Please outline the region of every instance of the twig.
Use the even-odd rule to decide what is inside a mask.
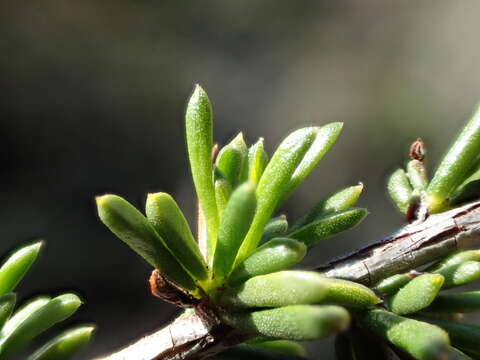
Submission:
[[[423,221],[417,221],[402,228],[394,234],[343,257],[333,261],[317,270],[327,276],[346,279],[369,285],[373,284],[385,277],[416,268],[445,256],[456,250],[468,247],[480,242],[480,200],[440,214],[432,215]],[[164,328],[142,339],[122,350],[99,360],[158,360],[203,359],[246,340],[249,335],[240,335],[235,330],[223,325],[215,318],[202,319],[196,312],[186,316],[181,316]]]

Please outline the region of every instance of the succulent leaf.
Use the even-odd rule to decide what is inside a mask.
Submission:
[[[263,244],[251,255],[241,263],[237,267],[230,276],[229,283],[233,285],[241,283],[253,277],[287,269],[295,265],[301,261],[306,254],[307,250],[306,246],[302,243],[292,239],[286,238],[274,238]]]
[[[141,214],[135,207],[119,196],[113,195],[105,195],[96,198],[99,217],[102,221],[117,237],[123,241],[155,268],[159,269],[164,275],[184,288],[188,290],[195,290],[196,286],[193,280],[167,248],[164,242],[156,232],[146,217]]]
[[[409,207],[412,201],[413,190],[411,185],[405,172],[403,169],[398,169],[388,178],[387,188],[390,196],[398,208],[402,213],[406,214]]]
[[[212,173],[213,169],[211,154],[213,146],[213,116],[210,101],[205,91],[197,84],[188,103],[185,117],[187,146],[191,170],[198,199],[205,216],[208,233],[208,256],[212,257],[217,235],[217,231],[219,223],[218,212],[216,204],[214,186]]]
[[[256,202],[255,186],[251,183],[247,182],[236,189],[232,194],[226,206],[218,233],[218,239],[213,260],[213,272],[218,281],[228,276],[232,269],[236,256],[249,229],[255,214]]]
[[[304,226],[288,234],[288,237],[295,239],[304,243],[309,247],[316,245],[320,241],[331,237],[340,233],[351,229],[360,223],[368,214],[367,210],[362,208],[353,208],[351,209],[336,213],[320,218],[311,223]]]
[[[15,306],[16,300],[16,295],[13,293],[8,293],[1,296],[0,297],[0,329],[2,328],[5,323],[10,317],[12,313]]]
[[[33,244],[22,247],[16,250],[3,264],[0,269],[0,295],[8,293],[14,290],[15,288],[25,275],[36,260],[43,245],[42,240]]]
[[[216,167],[220,170],[227,180],[232,186],[234,188],[240,183],[240,177],[245,166],[248,166],[248,149],[243,137],[243,133],[239,133],[232,141],[221,149],[216,160]]]
[[[350,322],[350,317],[348,312],[343,308],[339,306],[329,305],[320,306],[308,305],[294,305],[272,309],[256,311],[249,313],[232,313],[225,316],[224,321],[231,326],[251,334],[267,336],[282,339],[303,341],[319,339],[330,336],[347,328]]]
[[[168,193],[155,193],[148,195],[146,203],[146,214],[147,218],[157,233],[165,243],[167,247],[184,268],[194,279],[203,280],[207,279],[207,268],[187,221],[174,199]]]
[[[75,328],[66,330],[46,343],[46,344],[29,356],[27,360],[64,360],[69,359],[89,343],[95,328],[94,326],[82,326]]]

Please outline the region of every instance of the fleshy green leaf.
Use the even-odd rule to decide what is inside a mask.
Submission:
[[[244,359],[253,360],[301,360],[305,358],[301,357],[281,354],[257,348],[253,346],[244,344],[240,344],[229,349],[225,351],[215,355],[208,359],[215,360],[246,360]]]
[[[249,148],[248,157],[248,166],[247,170],[248,174],[246,174],[244,181],[248,180],[247,179],[257,185],[268,163],[268,156],[264,148],[264,139],[260,138],[256,143]]]
[[[248,156],[248,149],[243,137],[243,133],[239,133],[232,141],[221,149],[216,160],[216,166],[222,173],[234,189],[239,183],[241,174],[245,166],[247,166]]]
[[[220,219],[223,215],[223,213],[230,197],[232,192],[232,187],[230,183],[225,179],[221,178],[215,180],[215,193],[216,201]]]
[[[328,198],[320,202],[316,205],[304,216],[299,219],[292,227],[292,231],[297,229],[322,217],[351,208],[356,204],[362,192],[364,187],[362,183],[343,189],[335,193]]]
[[[408,273],[398,274],[386,278],[382,280],[378,283],[372,288],[375,291],[384,295],[392,295],[395,293],[413,279],[416,276],[413,276]]]
[[[3,264],[0,269],[0,295],[13,291],[18,284],[22,279],[36,260],[43,245],[42,240],[33,244],[22,247],[14,252]]]
[[[475,312],[480,311],[480,291],[471,291],[473,292],[468,292],[449,294],[442,294],[438,295],[430,306],[426,311],[431,312],[463,313]]]
[[[303,304],[330,303],[352,307],[365,308],[376,304],[382,301],[371,290],[362,285],[344,280],[328,278],[314,272],[300,271],[283,271],[251,278],[237,288],[230,288],[226,290],[220,300],[224,306],[238,308],[267,307],[274,307]]]
[[[443,276],[438,274],[423,274],[410,281],[393,296],[390,301],[390,309],[395,313],[401,315],[413,313],[422,310],[430,305],[440,290],[444,282]]]
[[[89,343],[95,327],[93,326],[81,326],[73,329],[69,329],[52,339],[28,357],[28,360],[65,360],[69,359]]]
[[[320,127],[316,132],[315,140],[314,141],[300,163],[295,170],[285,190],[285,197],[292,193],[295,188],[307,177],[333,145],[340,133],[343,127],[343,123],[335,122]]]
[[[287,232],[288,228],[288,223],[287,219],[285,215],[281,215],[270,220],[265,227],[261,242],[264,243],[275,237],[279,237],[283,235]]]
[[[274,238],[261,246],[250,256],[244,261],[234,270],[229,279],[229,283],[234,284],[238,284],[252,277],[266,274],[290,268],[300,262],[306,254],[307,249],[304,244],[295,240],[287,238]]]
[[[0,329],[1,329],[12,313],[16,302],[16,295],[13,293],[8,293],[1,296],[0,297]]]
[[[212,172],[213,170],[211,154],[213,146],[213,116],[210,102],[206,93],[199,85],[196,85],[193,93],[188,103],[185,117],[186,121],[186,136],[188,152],[193,179],[200,205],[205,215],[208,233],[208,256],[212,257],[217,235],[217,231],[219,223]]]
[[[480,336],[480,326],[465,324],[457,322],[438,319],[429,318],[425,317],[419,317],[419,319],[423,321],[427,321],[436,325],[447,331],[450,337],[451,341],[454,346],[459,348],[463,350],[469,350],[477,353],[479,352]]]
[[[255,186],[251,183],[247,182],[236,189],[231,196],[223,215],[220,227],[218,233],[218,239],[213,260],[213,271],[218,281],[228,276],[231,270],[239,249],[250,227],[255,213],[256,203]]]
[[[229,325],[251,334],[260,335],[283,339],[303,341],[324,338],[341,331],[348,327],[350,320],[349,313],[342,307],[330,305],[319,306],[309,305],[294,305],[279,308],[257,311],[249,313],[231,313],[226,315],[224,321]]]
[[[442,354],[445,354],[450,344],[448,334],[439,327],[421,321],[405,318],[382,309],[375,309],[364,313],[358,317],[361,325],[380,336],[384,337],[393,344],[410,355],[415,359],[420,360],[437,360],[442,358]]]
[[[2,329],[0,333],[0,339],[8,337],[10,333],[18,327],[24,320],[28,318],[39,309],[48,303],[52,299],[49,297],[43,296],[31,300],[25,304],[13,314],[13,315],[5,324]]]
[[[163,241],[146,218],[133,206],[124,199],[115,195],[106,195],[96,198],[99,217],[106,226],[117,236],[155,268],[159,269],[168,278],[184,288],[188,290],[195,290],[196,286],[193,280],[167,248]]]
[[[480,262],[474,261],[469,261],[444,268],[435,272],[440,274],[444,276],[445,280],[443,287],[445,289],[458,286],[464,285],[480,279]]]
[[[185,269],[194,279],[203,280],[207,279],[207,272],[206,265],[201,254],[197,243],[194,238],[187,221],[174,199],[168,193],[156,193],[148,195],[146,203],[146,212],[147,218],[157,233],[163,240],[170,251]]]
[[[423,191],[428,185],[428,180],[424,164],[421,161],[413,159],[407,163],[407,173],[409,181],[415,190],[419,191]]]
[[[436,272],[451,266],[453,265],[457,265],[464,262],[469,261],[480,261],[480,250],[466,250],[462,251],[458,251],[446,257],[432,266],[427,269],[431,272]]]
[[[310,127],[295,131],[291,134],[281,143],[268,164],[259,182],[257,189],[257,208],[252,225],[239,252],[236,260],[236,264],[240,263],[254,251],[261,239],[265,227],[278,205],[282,195],[290,181],[292,175],[315,139],[317,128]]]
[[[304,243],[309,247],[316,245],[320,241],[331,237],[340,233],[351,229],[357,225],[366,217],[368,213],[366,209],[358,208],[353,208],[348,210],[323,217],[288,234],[288,237],[293,238]]]
[[[427,189],[428,201],[430,212],[434,213],[444,210],[447,205],[448,198],[453,194],[456,189],[467,178],[471,166],[474,162],[480,152],[480,111],[477,111],[464,128],[453,144],[450,148],[438,167]]]
[[[54,298],[44,305],[32,313],[5,337],[0,340],[0,358],[5,359],[9,358],[18,350],[22,348],[38,335],[57,323],[62,321],[73,315],[81,304],[81,300],[75,294],[65,294]]]
[[[306,351],[302,345],[296,342],[289,340],[273,340],[269,341],[257,342],[250,344],[250,346],[272,352],[280,354],[303,357],[306,356]]]
[[[398,169],[388,178],[387,188],[390,196],[398,208],[405,215],[412,201],[413,190],[409,182],[407,175],[403,169]]]

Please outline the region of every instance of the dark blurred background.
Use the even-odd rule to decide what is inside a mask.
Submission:
[[[174,315],[175,309],[150,296],[147,285],[150,268],[103,226],[96,216],[93,199],[96,194],[116,192],[142,208],[147,192],[162,190],[173,194],[193,224],[195,200],[186,157],[183,132],[183,112],[193,84],[199,82],[207,91],[214,105],[216,139],[223,144],[242,129],[250,143],[264,135],[270,152],[290,130],[306,125],[345,121],[344,131],[336,145],[283,209],[292,218],[299,216],[322,197],[339,188],[361,181],[367,186],[361,203],[372,213],[358,229],[318,246],[305,263],[312,265],[369,242],[395,229],[403,221],[385,196],[385,176],[404,160],[409,142],[422,135],[428,144],[430,165],[435,163],[480,99],[479,2],[437,0],[419,1],[180,1],[140,0],[26,1],[1,0],[0,7],[0,214],[2,254],[29,240],[40,237],[48,240],[43,255],[19,290],[22,297],[71,289],[81,294],[86,302],[74,321],[94,321],[99,327],[95,342],[81,358],[102,354],[159,327]],[[311,350],[323,359],[332,359],[333,351],[328,339],[311,345]]]

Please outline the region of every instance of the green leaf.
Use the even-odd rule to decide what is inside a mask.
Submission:
[[[477,111],[464,128],[453,144],[450,148],[438,167],[429,185],[427,190],[429,209],[431,213],[443,211],[447,205],[448,199],[455,191],[458,186],[465,180],[469,173],[471,165],[475,160],[480,152],[480,111]]]
[[[243,282],[252,277],[266,274],[290,268],[300,262],[306,254],[307,249],[304,244],[295,240],[287,238],[274,238],[261,246],[250,256],[244,261],[234,270],[229,279],[229,284],[238,284]]]
[[[0,356],[1,360],[9,358],[18,350],[22,348],[38,335],[57,323],[62,321],[73,315],[82,302],[75,294],[63,294],[53,299],[32,313],[23,321],[7,336],[1,339],[0,344]]]
[[[281,354],[272,352],[262,349],[257,348],[253,346],[244,344],[240,344],[229,349],[225,351],[215,355],[213,357],[209,357],[209,359],[214,360],[246,360],[244,359],[253,360],[306,360],[302,357]]]
[[[390,300],[390,309],[395,313],[401,315],[413,313],[422,310],[430,305],[440,290],[444,282],[443,276],[438,274],[424,274],[415,278],[409,282],[396,293]]]
[[[372,289],[377,292],[384,295],[392,295],[395,293],[413,279],[415,276],[408,273],[402,274],[396,274],[392,276],[385,278],[375,285]]]
[[[219,221],[215,197],[215,193],[212,173],[213,169],[211,152],[213,147],[213,119],[211,105],[207,95],[203,89],[197,84],[187,106],[186,115],[186,136],[188,152],[193,179],[200,205],[205,215],[208,233],[208,254],[210,258],[213,254],[213,250],[215,246]]]
[[[215,180],[215,193],[216,201],[220,219],[221,219],[222,216],[232,192],[232,187],[230,183],[225,179],[220,178]]]
[[[24,320],[28,318],[39,309],[48,303],[52,299],[46,296],[42,296],[31,300],[25,304],[13,314],[13,315],[5,324],[2,329],[0,333],[0,339],[8,337]]]
[[[314,140],[316,135],[317,128],[310,127],[295,131],[286,138],[279,146],[266,168],[261,178],[257,188],[257,208],[252,225],[239,252],[236,260],[236,264],[240,263],[254,251],[261,239],[265,227],[276,208],[295,170]]]
[[[453,265],[457,265],[469,261],[480,261],[480,250],[466,250],[460,251],[455,252],[436,263],[433,266],[429,267],[427,271],[432,272],[437,272],[441,270],[445,269]]]
[[[239,249],[250,227],[255,213],[256,203],[255,186],[251,183],[247,182],[236,189],[231,196],[223,215],[221,224],[218,233],[218,239],[213,260],[213,272],[218,281],[228,276],[231,270]]]
[[[338,137],[343,127],[343,123],[335,122],[323,126],[317,129],[315,139],[314,141],[293,173],[289,182],[285,190],[284,198],[291,194],[296,187],[307,177],[333,145]]]
[[[264,139],[260,138],[256,143],[249,148],[248,155],[248,168],[246,168],[248,173],[246,175],[244,181],[248,180],[247,179],[257,185],[268,163],[268,156],[264,148]]]
[[[174,199],[168,193],[156,193],[148,195],[146,203],[146,214],[148,219],[157,233],[163,240],[170,251],[185,269],[195,280],[207,280],[207,268],[187,221]]]
[[[243,137],[243,133],[239,133],[232,141],[221,149],[216,160],[216,166],[222,173],[234,189],[240,182],[240,177],[244,167],[247,166],[248,156],[248,149]]]
[[[371,290],[362,285],[344,280],[328,278],[314,272],[300,271],[283,271],[254,277],[237,287],[226,289],[219,301],[225,306],[233,308],[276,307],[290,305],[325,303],[333,303],[350,307],[363,308],[382,302]]]
[[[281,215],[271,219],[264,228],[264,232],[260,243],[264,243],[275,237],[278,237],[285,234],[288,229],[288,223],[287,219],[285,215]]]
[[[362,182],[357,185],[348,187],[335,193],[328,198],[320,202],[311,209],[306,215],[302,217],[292,226],[291,231],[295,230],[322,217],[351,208],[356,204],[364,188]]]
[[[65,360],[69,359],[73,356],[89,343],[95,328],[94,326],[82,326],[71,329],[65,331],[48,342],[28,357],[28,360]]]
[[[453,347],[451,347],[449,348],[448,359],[451,360],[471,360],[472,358],[461,351],[460,350]]]
[[[195,290],[196,286],[193,280],[167,248],[163,241],[146,218],[133,206],[124,199],[115,195],[105,195],[96,198],[99,217],[102,221],[117,237],[123,241],[155,268],[159,269],[168,278],[184,288],[188,290]]]
[[[368,212],[366,209],[358,208],[352,208],[352,209],[326,216],[302,227],[288,234],[288,237],[298,240],[304,243],[309,247],[316,245],[320,241],[331,237],[340,233],[351,229],[357,225],[367,216]]]
[[[443,288],[446,289],[467,284],[480,279],[480,262],[474,261],[468,261],[463,263],[455,265],[450,266],[434,272],[438,273],[444,276],[445,280]]]
[[[412,195],[413,191],[407,176],[403,169],[398,169],[388,178],[387,188],[390,196],[400,211],[405,215],[413,199]]]
[[[480,336],[480,326],[465,324],[446,320],[429,318],[425,317],[417,317],[422,321],[427,321],[436,325],[440,327],[445,330],[449,334],[451,341],[454,346],[459,348],[463,350],[469,350],[477,353],[479,352]]]
[[[461,185],[458,186],[455,192],[452,196],[451,203],[454,204],[458,204],[470,200],[478,198],[480,194],[480,175],[479,160],[478,157],[475,164],[473,167],[475,171],[472,172]]]
[[[448,334],[438,327],[421,321],[405,318],[382,309],[374,309],[359,315],[359,320],[361,325],[378,335],[385,338],[394,345],[418,360],[437,360],[442,358],[442,354],[445,354],[450,344]]]
[[[302,357],[306,356],[306,351],[304,347],[300,344],[296,342],[289,340],[273,340],[269,341],[257,342],[250,344],[250,346],[272,352],[280,354],[287,355]]]
[[[40,241],[33,244],[22,247],[16,250],[3,264],[0,269],[0,295],[13,291],[18,284],[22,279],[36,260],[43,245],[43,241]]]
[[[407,173],[409,181],[415,190],[419,191],[423,191],[428,185],[428,180],[424,164],[421,161],[413,159],[407,163]]]
[[[304,305],[293,305],[279,308],[257,311],[249,313],[230,313],[225,315],[224,321],[229,325],[242,331],[255,335],[260,335],[283,339],[303,341],[314,340],[327,337],[343,330],[347,328],[350,322],[350,315],[343,307],[326,305],[322,306]]]
[[[16,301],[16,295],[13,293],[8,293],[1,296],[0,297],[0,329],[2,328],[5,323],[10,317],[13,311]]]
[[[438,295],[430,306],[426,311],[431,312],[463,313],[475,312],[480,311],[480,291],[471,291],[473,292],[468,292],[449,294],[442,294]]]

